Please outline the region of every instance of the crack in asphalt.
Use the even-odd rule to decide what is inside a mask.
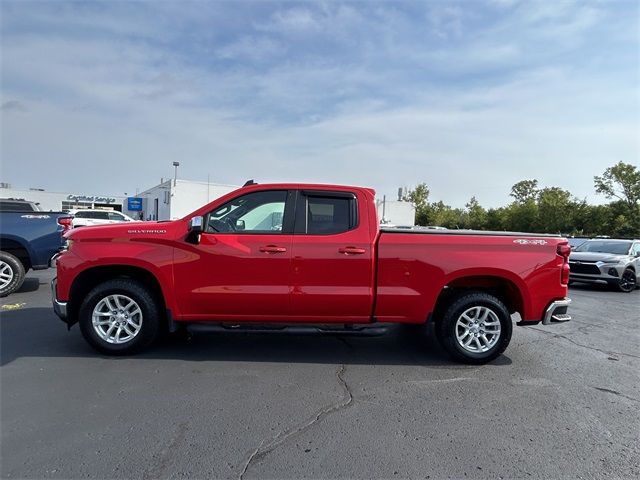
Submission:
[[[602,387],[591,387],[599,391],[612,394],[629,400],[640,404],[640,400],[622,393],[615,390],[610,389]]]
[[[533,327],[527,327],[533,330],[543,333],[547,335],[551,335],[552,337],[557,338],[563,339],[577,346],[584,348],[602,353],[606,355],[616,355],[629,357],[633,358],[640,359],[640,356],[627,353],[606,350],[591,346],[582,344],[564,335],[559,334]]]
[[[322,408],[309,420],[300,425],[292,427],[286,430],[280,432],[272,438],[267,444],[264,438],[260,444],[250,455],[247,459],[238,477],[238,480],[243,480],[244,476],[253,463],[262,459],[272,451],[291,438],[304,432],[319,422],[324,418],[340,410],[347,408],[352,404],[354,399],[351,389],[344,379],[344,374],[346,370],[345,364],[342,364],[336,372],[336,377],[343,390],[344,395],[339,401],[326,406]]]

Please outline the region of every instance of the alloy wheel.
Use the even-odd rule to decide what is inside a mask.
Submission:
[[[463,349],[472,353],[483,353],[488,351],[496,345],[500,337],[501,331],[501,324],[498,316],[494,311],[487,307],[481,306],[474,306],[464,311],[457,320],[455,327],[456,340]]]
[[[0,289],[4,289],[13,281],[14,275],[13,270],[9,264],[5,262],[0,260]]]
[[[92,322],[94,330],[99,337],[106,342],[112,344],[123,344],[128,342],[138,335],[142,327],[143,317],[141,308],[134,300],[127,296],[119,294],[111,294],[100,300],[93,309],[92,318]]]

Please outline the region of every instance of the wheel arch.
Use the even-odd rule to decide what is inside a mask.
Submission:
[[[71,325],[77,323],[79,310],[83,300],[90,291],[96,286],[106,281],[119,278],[126,279],[133,279],[138,281],[149,287],[150,291],[159,303],[161,312],[166,312],[166,302],[160,282],[155,274],[149,270],[138,266],[116,264],[91,267],[86,269],[81,272],[74,278],[69,291],[69,298],[67,307],[68,315],[68,324]]]
[[[4,251],[13,255],[21,262],[24,267],[25,271],[29,270],[32,266],[31,253],[28,247],[20,240],[11,236],[3,235],[0,238],[0,250]]]
[[[525,296],[520,285],[513,280],[502,275],[492,274],[471,274],[469,275],[460,275],[448,280],[438,297],[436,301],[433,314],[436,321],[441,317],[443,313],[451,302],[458,298],[465,293],[472,291],[477,291],[491,294],[503,302],[511,314],[518,312],[524,318],[528,307]]]

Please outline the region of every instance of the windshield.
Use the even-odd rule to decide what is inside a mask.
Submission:
[[[631,247],[631,242],[598,241],[587,241],[573,250],[576,252],[590,252],[605,253],[623,255],[627,255]]]

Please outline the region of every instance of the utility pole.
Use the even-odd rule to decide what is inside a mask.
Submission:
[[[174,168],[175,166],[174,179],[174,188],[177,184],[177,173],[178,167],[180,164],[179,162],[175,161],[173,163]]]

